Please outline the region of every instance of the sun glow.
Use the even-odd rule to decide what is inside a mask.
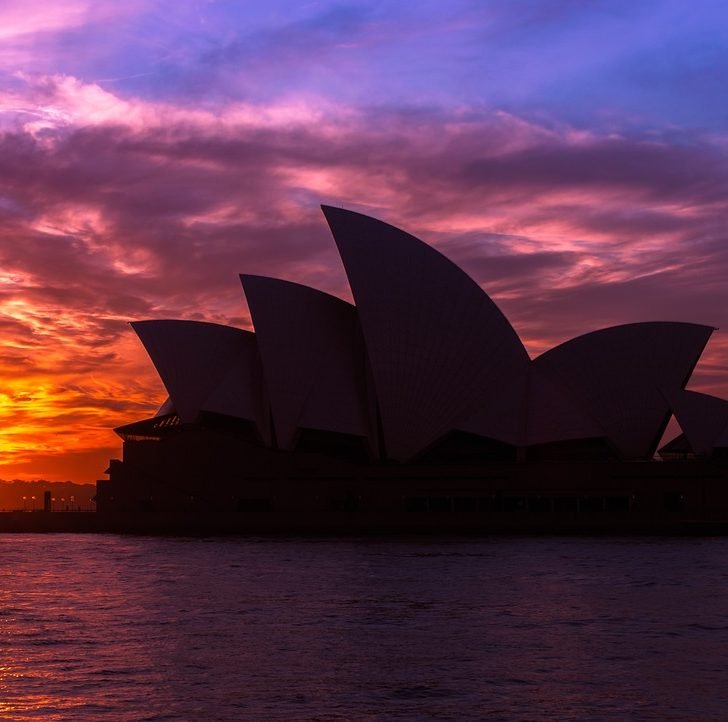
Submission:
[[[152,415],[163,394],[160,384],[143,370],[144,362],[131,347],[128,360],[111,361],[108,351],[95,343],[93,327],[88,317],[73,311],[39,306],[14,297],[0,302],[0,325],[5,326],[5,335],[0,344],[0,376],[3,380],[0,389],[0,477],[6,478],[93,481],[104,468],[109,456],[115,455],[118,443],[112,429],[133,416]],[[129,338],[116,344],[117,349],[127,346],[134,339]],[[134,380],[129,383],[126,373]]]

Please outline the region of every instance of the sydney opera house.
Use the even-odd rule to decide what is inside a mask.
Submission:
[[[437,531],[670,530],[687,523],[728,520],[728,401],[685,389],[713,328],[705,325],[673,322],[635,323],[588,332],[531,359],[513,327],[482,288],[440,252],[391,225],[345,209],[323,208],[348,277],[355,305],[309,287],[269,277],[241,275],[255,332],[215,324],[180,320],[150,320],[131,323],[170,394],[155,416],[115,429],[123,441],[123,460],[111,460],[108,479],[98,482],[97,505],[101,513],[193,522],[213,519],[237,531]],[[673,414],[683,433],[661,449],[657,447]]]

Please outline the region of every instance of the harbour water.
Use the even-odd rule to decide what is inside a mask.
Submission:
[[[296,720],[328,722],[351,720],[722,720],[728,718],[728,539],[398,539],[286,540],[157,538],[107,535],[7,535],[0,536],[0,720],[71,720],[78,722],[161,720]]]

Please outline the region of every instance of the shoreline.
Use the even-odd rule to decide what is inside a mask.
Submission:
[[[586,520],[568,515],[553,514],[537,519],[528,514],[511,515],[506,519],[499,515],[475,518],[453,513],[446,518],[438,514],[421,515],[349,512],[333,514],[327,513],[306,515],[270,512],[223,512],[202,514],[165,512],[105,513],[89,511],[21,511],[0,511],[0,533],[29,533],[118,534],[164,536],[338,537],[425,536],[436,537],[545,536],[728,536],[728,520],[707,520],[682,517],[670,519],[640,514],[617,515],[607,514],[598,519]]]

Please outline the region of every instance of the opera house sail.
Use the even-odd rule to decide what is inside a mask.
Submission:
[[[452,261],[414,236],[379,220],[346,209],[322,207],[351,287],[354,304],[297,283],[255,275],[240,275],[255,331],[195,321],[145,320],[131,323],[169,394],[156,415],[116,429],[123,442],[123,459],[110,462],[109,479],[98,482],[98,510],[102,513],[194,521],[214,519],[239,531],[311,530],[470,531],[672,528],[671,524],[710,519],[727,507],[724,466],[728,450],[728,401],[685,388],[714,328],[700,324],[650,321],[597,330],[563,343],[532,360],[514,328],[488,294]],[[658,445],[672,416],[683,433],[658,451]]]

